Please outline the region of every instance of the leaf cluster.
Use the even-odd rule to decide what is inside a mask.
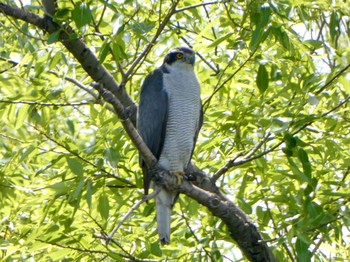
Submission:
[[[317,261],[344,260],[350,256],[349,221],[350,124],[349,119],[349,13],[345,2],[307,1],[241,1],[235,2],[221,1],[205,4],[198,1],[180,1],[162,30],[162,22],[169,14],[171,1],[59,1],[54,22],[73,28],[72,38],[81,38],[96,53],[101,62],[124,87],[133,99],[137,102],[142,78],[162,62],[162,58],[170,48],[181,45],[191,45],[197,53],[196,69],[202,88],[205,121],[198,140],[194,158],[195,163],[208,174],[217,175],[217,185],[252,218],[280,261]],[[126,135],[119,120],[90,85],[91,81],[81,66],[58,42],[59,32],[46,35],[25,23],[0,14],[0,65],[0,204],[2,261],[29,260],[71,261],[166,259],[185,261],[236,261],[242,258],[222,222],[208,214],[208,210],[189,198],[181,196],[172,214],[172,246],[159,247],[156,231],[153,200],[139,207],[120,228],[109,245],[98,237],[111,231],[142,196],[142,179],[137,152]],[[39,2],[32,1],[32,5],[24,7],[29,11],[44,15]]]

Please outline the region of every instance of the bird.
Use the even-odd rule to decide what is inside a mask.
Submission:
[[[167,170],[170,174],[178,177],[178,182],[181,183],[182,179],[191,160],[200,129],[203,122],[203,113],[200,95],[200,84],[194,71],[195,57],[195,53],[191,48],[185,47],[178,47],[171,50],[165,57],[161,66],[150,73],[145,79],[141,87],[138,111],[137,116],[137,128],[140,135],[157,160],[158,165],[163,169]],[[170,243],[170,228],[171,212],[177,198],[178,194],[163,187],[155,197],[156,213],[156,217],[159,239],[161,244],[165,245]],[[140,165],[143,172],[143,179],[145,195],[149,193],[149,188],[154,186],[150,169],[140,157]]]

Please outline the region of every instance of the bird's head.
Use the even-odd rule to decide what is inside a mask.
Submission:
[[[168,65],[171,65],[175,63],[181,63],[188,64],[192,66],[194,65],[195,59],[195,53],[192,49],[185,47],[179,47],[170,51],[166,56],[164,60],[164,63]]]

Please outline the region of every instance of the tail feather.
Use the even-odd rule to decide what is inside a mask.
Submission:
[[[162,189],[156,197],[156,214],[159,238],[162,245],[169,244],[170,242],[170,227],[171,211],[177,194]]]

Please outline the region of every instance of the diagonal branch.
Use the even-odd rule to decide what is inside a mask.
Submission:
[[[315,92],[316,95],[320,94],[322,92],[337,79],[345,72],[350,68],[350,64],[349,64],[337,72],[324,86],[323,86]]]
[[[9,16],[22,20],[35,26],[51,34],[55,32],[60,32],[59,36],[59,40],[75,58],[76,58],[83,68],[95,82],[103,84],[103,86],[115,95],[124,107],[134,107],[133,122],[136,120],[136,105],[134,102],[126,92],[114,79],[104,66],[100,64],[97,58],[81,39],[75,38],[72,39],[74,33],[71,28],[63,28],[54,22],[51,17],[45,16],[44,18],[30,12],[0,3],[0,11]]]
[[[218,84],[214,87],[214,91],[212,93],[206,100],[203,104],[203,106],[204,112],[205,112],[207,108],[208,108],[212,98],[213,98],[215,94],[229,82],[238,72],[242,70],[245,65],[252,59],[255,54],[257,50],[257,47],[242,64],[228,77],[226,78],[220,85],[218,80]],[[231,62],[234,60],[232,59],[225,69],[223,71],[221,76],[223,76],[224,72],[231,66]]]
[[[206,2],[185,7],[180,9],[177,9],[176,12],[177,13],[183,12],[188,10],[193,9],[200,7],[204,7],[208,5],[211,5],[223,3],[226,1],[213,1],[211,2]]]
[[[77,80],[71,77],[65,76],[64,75],[64,79],[69,82],[75,85],[79,88],[83,90],[92,96],[95,100],[90,102],[95,103],[97,103],[103,105],[105,104],[104,101],[99,98],[98,94],[97,94],[90,88],[89,88]],[[16,67],[19,63],[13,60],[0,57],[0,61],[4,61],[10,64],[10,68]],[[47,71],[47,72],[57,77],[61,76],[55,71],[51,70]],[[110,112],[116,113],[109,103],[106,107]],[[10,69],[6,69],[2,71],[0,71],[0,74],[5,71],[6,71]],[[58,104],[54,104],[58,106],[62,106],[65,104]],[[21,66],[28,67],[28,63]],[[35,68],[35,64],[30,67]]]
[[[165,18],[161,21],[158,29],[151,41],[149,42],[141,53],[134,61],[130,67],[125,74],[125,77],[121,84],[122,86],[126,86],[125,85],[128,80],[133,74],[133,71],[134,73],[136,67],[140,67],[143,61],[151,50],[152,48],[155,44],[160,35],[163,31],[165,27],[168,23],[170,19],[174,14],[176,10],[176,7],[180,0],[176,0],[171,7],[168,13]]]
[[[107,240],[107,244],[110,242],[114,235],[120,227],[131,215],[142,203],[146,202],[157,195],[160,192],[161,188],[159,187],[154,191],[150,194],[144,196],[141,200],[134,204],[134,206],[126,213],[122,219],[118,224],[111,232],[108,236],[105,237],[105,240]]]
[[[269,149],[262,152],[258,154],[254,155],[258,150],[267,140],[270,136],[269,132],[252,150],[245,155],[242,153],[237,154],[236,156],[227,162],[225,166],[218,170],[210,179],[212,183],[215,183],[219,177],[220,177],[232,168],[246,163],[259,158],[270,153],[275,150],[282,145],[286,141],[282,140],[275,145]],[[337,105],[319,116],[319,117],[312,120],[304,124],[291,133],[293,135],[297,134],[312,124],[318,119],[323,118],[342,107],[350,101],[350,96],[348,96]]]
[[[224,174],[231,168],[236,165],[237,165],[252,161],[252,160],[258,158],[255,156],[253,156],[263,145],[271,135],[269,131],[268,134],[252,149],[247,153],[244,156],[242,152],[238,154],[232,159],[223,167],[214,174],[211,179],[210,179],[212,183],[214,183]],[[259,154],[259,158],[263,155]],[[239,161],[236,160],[240,159],[239,160]],[[272,151],[267,151],[270,152]]]

